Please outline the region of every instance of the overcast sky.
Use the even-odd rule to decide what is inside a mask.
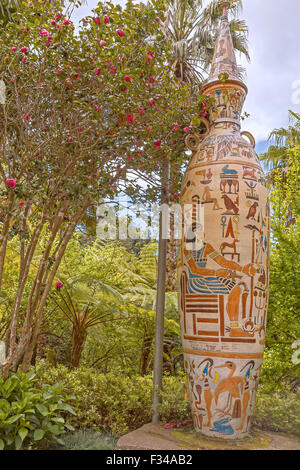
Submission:
[[[246,20],[249,28],[249,47],[251,59],[250,63],[237,57],[239,63],[245,67],[247,72],[247,78],[246,82],[249,90],[244,110],[250,114],[250,118],[243,122],[243,130],[249,130],[254,136],[257,143],[256,149],[259,154],[266,149],[266,141],[272,129],[288,125],[288,108],[300,113],[300,36],[299,32],[300,0],[243,0],[244,8],[239,18]],[[88,14],[98,4],[97,0],[88,0],[74,15],[74,19],[78,20]],[[120,0],[113,3],[126,4],[125,0]]]

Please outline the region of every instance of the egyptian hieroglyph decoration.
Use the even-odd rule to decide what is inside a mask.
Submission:
[[[179,299],[184,356],[194,425],[195,429],[207,435],[228,438],[243,438],[249,432],[263,355],[268,301],[269,259],[269,209],[266,182],[254,147],[256,142],[249,132],[241,132],[240,115],[248,89],[239,78],[229,25],[226,6],[224,3],[219,37],[217,42],[210,76],[204,86],[204,93],[214,99],[215,104],[209,115],[206,134],[187,136],[186,143],[194,152],[183,180],[180,203],[186,216],[183,222],[183,233],[178,260]],[[221,74],[226,74],[226,80],[219,79]]]

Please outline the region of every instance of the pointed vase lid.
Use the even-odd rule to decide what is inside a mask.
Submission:
[[[225,1],[221,3],[223,9],[219,33],[216,44],[209,77],[202,88],[206,90],[209,87],[216,84],[221,83],[222,78],[226,78],[226,81],[234,82],[244,87],[247,93],[247,88],[239,76],[235,53],[230,29],[227,9],[230,3]]]

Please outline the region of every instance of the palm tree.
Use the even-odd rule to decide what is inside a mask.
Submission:
[[[87,335],[88,329],[102,323],[115,320],[114,315],[116,304],[120,303],[122,299],[122,295],[109,285],[86,275],[70,279],[64,280],[57,289],[57,293],[50,297],[54,305],[54,310],[58,310],[72,323],[72,340],[71,363],[71,368],[75,368],[79,366],[81,355]]]
[[[0,21],[5,24],[12,19],[12,15],[21,5],[21,0],[8,0],[5,2],[1,2],[0,5]]]
[[[189,84],[192,90],[197,91],[204,79],[207,70],[212,60],[218,29],[219,21],[222,11],[220,0],[212,0],[205,6],[204,0],[165,0],[166,10],[166,20],[161,27],[172,46],[173,53],[172,60],[174,72],[175,76],[184,84]],[[230,27],[234,46],[236,50],[244,54],[248,60],[250,60],[247,45],[247,37],[248,29],[244,20],[233,19],[230,23]],[[242,7],[242,0],[231,0],[230,8],[235,15],[239,12]]]
[[[288,150],[293,147],[300,144],[300,115],[290,110],[289,111],[290,125],[286,128],[274,129],[271,133],[268,140],[273,143],[269,148],[267,152],[261,155],[260,159],[266,162],[270,170],[270,178],[274,171],[275,170],[280,170],[283,174],[289,162],[289,157]]]

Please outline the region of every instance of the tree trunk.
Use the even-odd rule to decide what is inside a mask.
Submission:
[[[72,346],[71,359],[71,363],[70,365],[72,369],[78,367],[80,363],[81,356],[85,340],[86,340],[87,332],[85,326],[80,325],[78,326],[73,326],[72,337]]]
[[[140,368],[140,375],[144,376],[147,372],[149,364],[149,357],[151,353],[151,348],[153,340],[153,336],[148,334],[145,334],[143,340],[141,355]]]

